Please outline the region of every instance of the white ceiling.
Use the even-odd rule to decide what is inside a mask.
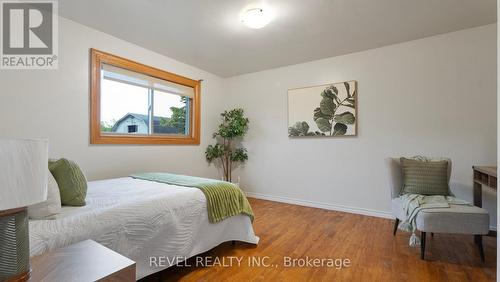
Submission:
[[[496,0],[272,0],[264,1],[224,0],[90,0],[83,1],[59,0],[59,11],[62,16],[144,47],[180,61],[222,76],[226,77],[355,52],[387,45],[496,22]],[[250,29],[240,23],[239,14],[246,9],[257,5],[271,8],[275,15],[274,19],[269,25],[259,30]]]

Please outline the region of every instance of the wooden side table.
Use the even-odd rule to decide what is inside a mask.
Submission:
[[[482,192],[483,186],[487,186],[496,191],[497,189],[497,166],[473,166],[473,173],[474,173],[473,177],[474,181],[473,192],[473,201],[475,206],[482,207]]]
[[[73,281],[77,282],[98,281],[136,281],[136,267],[135,262],[95,242],[91,240],[87,240],[66,247],[60,248],[50,252],[31,258],[31,277],[29,281]]]

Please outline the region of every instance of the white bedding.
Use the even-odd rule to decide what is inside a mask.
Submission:
[[[209,224],[205,197],[199,189],[170,185],[126,177],[106,180],[89,182],[85,207],[64,207],[62,213],[57,215],[51,220],[30,220],[30,256],[38,255],[53,249],[66,246],[87,239],[91,239],[135,261],[137,265],[137,280],[168,267],[149,267],[150,256],[174,258],[174,257],[187,258],[206,251],[226,241],[234,240],[257,244],[259,239],[254,233],[249,216],[237,215],[215,224]]]

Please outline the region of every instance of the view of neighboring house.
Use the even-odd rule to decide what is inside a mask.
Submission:
[[[111,132],[118,133],[125,133],[148,134],[149,130],[149,119],[148,115],[139,114],[135,113],[128,113],[118,120],[114,125],[111,130]],[[162,119],[167,119],[169,118],[155,117],[153,119],[153,133],[160,134],[179,134],[179,129],[175,127],[170,126],[162,125]]]

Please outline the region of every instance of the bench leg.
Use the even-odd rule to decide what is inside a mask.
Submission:
[[[396,217],[393,231],[393,236],[395,236],[398,228],[399,223],[399,219],[397,218]]]
[[[480,255],[482,262],[485,262],[485,258],[483,246],[482,241],[482,235],[474,235],[475,242],[477,245],[479,249]]]
[[[421,260],[425,260],[425,253],[426,237],[426,232],[421,232]]]

